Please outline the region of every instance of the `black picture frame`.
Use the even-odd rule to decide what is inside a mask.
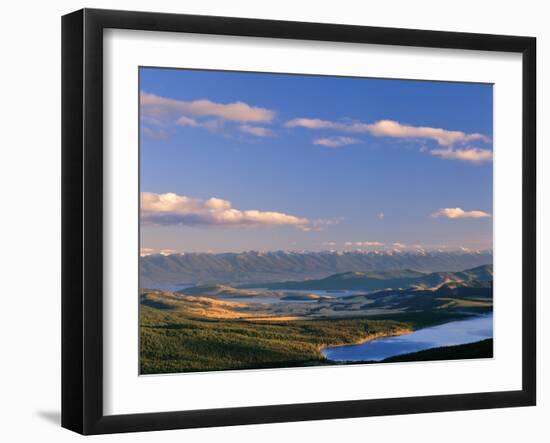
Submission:
[[[536,38],[372,27],[173,14],[83,9],[64,16],[62,20],[62,426],[82,434],[97,434],[312,420],[525,406],[536,405]],[[522,334],[522,390],[493,392],[299,404],[291,404],[122,415],[103,415],[103,340],[102,336],[103,200],[103,31],[108,28],[307,40],[509,52],[522,54],[523,73],[522,124],[523,181]]]

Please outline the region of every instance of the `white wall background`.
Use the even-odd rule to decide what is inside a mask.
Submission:
[[[539,190],[541,195],[550,195],[549,180],[544,180],[542,171],[550,173],[549,156],[543,153],[544,122],[550,120],[550,94],[541,81],[550,75],[550,31],[545,3],[535,0],[487,2],[464,0],[457,2],[398,0],[372,3],[343,0],[337,2],[287,1],[205,0],[181,3],[159,0],[64,1],[56,0],[48,2],[4,2],[2,9],[0,87],[0,196],[1,202],[0,235],[1,302],[0,308],[0,437],[7,442],[32,441],[73,441],[85,438],[59,428],[60,400],[60,15],[84,7],[127,9],[309,21],[537,36],[538,40],[538,100]],[[94,441],[116,440],[138,442],[191,441],[258,442],[365,440],[441,442],[488,441],[548,441],[550,434],[550,382],[546,379],[550,369],[548,345],[550,331],[545,314],[549,303],[545,300],[550,284],[539,279],[539,407],[343,420],[135,434],[95,437]],[[539,236],[539,275],[548,266],[549,238],[548,234]],[[550,203],[539,196],[539,227],[549,220]]]

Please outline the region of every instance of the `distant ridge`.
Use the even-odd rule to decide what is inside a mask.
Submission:
[[[350,272],[376,272],[395,271],[420,272],[426,273],[443,271],[448,272],[456,272],[492,263],[492,251],[411,251],[335,252],[331,251],[317,252],[298,252],[282,251],[262,252],[251,251],[239,253],[193,253],[166,255],[157,254],[140,257],[140,287],[165,287],[169,285],[188,284],[247,284],[251,283],[293,281],[324,278],[334,274]]]
[[[493,276],[492,265],[489,264],[458,272],[436,272],[428,274],[410,270],[389,271],[350,272],[335,274],[322,279],[314,279],[299,281],[291,281],[275,283],[268,283],[259,286],[274,290],[280,289],[301,290],[379,290],[389,288],[402,288],[435,289],[445,287],[446,293],[451,294],[455,292],[463,291],[465,287],[472,287],[476,289],[483,286],[483,282],[492,282]]]

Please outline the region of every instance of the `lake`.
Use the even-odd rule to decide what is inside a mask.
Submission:
[[[366,294],[375,291],[361,290],[308,290],[286,289],[279,289],[271,290],[264,288],[253,288],[254,290],[263,291],[272,291],[283,292],[289,294],[315,294],[321,296],[328,296],[338,298],[355,295]]]
[[[264,288],[251,288],[252,290],[261,291],[272,291],[282,293],[281,297],[262,296],[260,297],[219,297],[217,300],[246,303],[270,304],[281,303],[316,303],[326,301],[317,299],[307,300],[308,299],[298,300],[281,299],[284,297],[291,295],[299,295],[314,294],[320,296],[327,296],[335,299],[353,295],[368,294],[370,291],[363,290],[357,291],[359,290],[305,290],[283,289],[271,290]]]
[[[354,345],[347,345],[325,348],[321,351],[325,357],[334,361],[380,361],[386,358],[436,347],[456,345],[470,343],[493,337],[493,317],[492,313],[463,320],[450,322],[441,325],[420,329],[412,333],[400,336],[379,338],[362,344]]]

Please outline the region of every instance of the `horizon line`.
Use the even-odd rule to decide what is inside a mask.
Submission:
[[[359,249],[345,250],[323,249],[325,250],[289,249],[259,250],[225,251],[214,252],[212,251],[178,251],[166,249],[154,250],[150,252],[144,253],[140,251],[140,258],[159,255],[166,256],[178,255],[197,254],[219,255],[224,254],[242,254],[249,253],[264,254],[281,252],[286,253],[302,254],[311,253],[321,253],[344,254],[351,253],[374,254],[403,253],[472,253],[476,254],[489,253],[493,254],[493,248],[480,248],[482,249],[458,247],[459,248],[403,248],[381,249],[371,250]],[[141,248],[144,249],[153,249],[151,248]]]

